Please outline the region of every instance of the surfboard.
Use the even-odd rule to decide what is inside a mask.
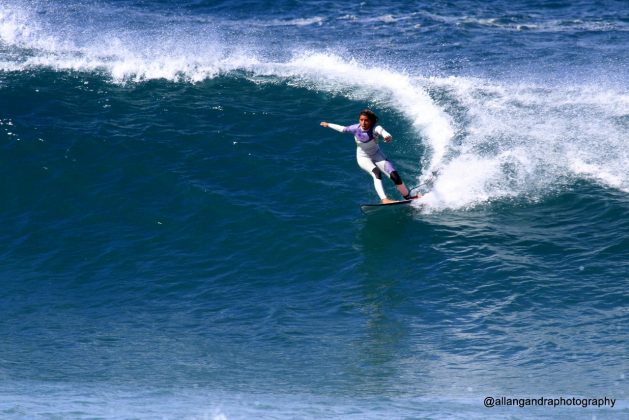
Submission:
[[[407,200],[403,200],[397,201],[390,203],[384,204],[380,203],[376,204],[364,204],[360,205],[361,211],[365,214],[371,214],[385,210],[388,211],[396,209],[396,210],[400,210],[404,208],[408,208],[412,202],[417,199],[409,199]]]

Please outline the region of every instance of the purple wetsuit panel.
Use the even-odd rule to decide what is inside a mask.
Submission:
[[[368,131],[364,131],[361,129],[359,124],[355,124],[350,126],[345,127],[344,132],[348,132],[353,134],[357,140],[363,143],[366,143],[374,139],[373,128],[369,129]]]

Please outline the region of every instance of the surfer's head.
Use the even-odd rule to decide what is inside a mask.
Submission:
[[[359,117],[359,123],[362,130],[368,130],[373,127],[377,124],[378,118],[376,114],[372,111],[368,109],[365,109],[360,112]]]

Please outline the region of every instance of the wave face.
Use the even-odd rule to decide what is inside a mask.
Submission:
[[[6,73],[48,70],[99,75],[114,84],[137,83],[151,80],[196,83],[232,74],[251,80],[266,78],[389,108],[401,114],[413,128],[413,141],[426,148],[421,183],[440,175],[428,202],[437,208],[469,206],[479,201],[525,196],[539,196],[572,178],[584,178],[628,192],[626,139],[629,98],[626,89],[626,71],[616,71],[616,65],[626,68],[627,47],[622,41],[629,27],[622,17],[590,15],[593,11],[584,6],[573,6],[578,16],[560,19],[552,15],[566,12],[549,10],[546,18],[532,12],[502,16],[499,5],[477,17],[451,15],[429,10],[405,11],[370,9],[368,13],[319,16],[296,6],[280,13],[277,9],[252,17],[247,7],[234,10],[200,4],[152,6],[101,2],[90,4],[78,3],[59,11],[44,2],[29,5],[9,4],[0,11],[0,32],[4,54],[0,66]],[[500,78],[471,74],[464,68],[445,76],[444,63],[434,63],[445,48],[417,43],[387,49],[372,43],[377,27],[391,43],[401,32],[412,30],[429,41],[455,29],[470,45],[466,53],[451,52],[450,60],[471,61],[483,56],[483,66],[500,70],[483,72],[503,74]],[[583,48],[585,57],[571,58],[574,53],[564,42],[595,42],[600,35],[616,35],[616,48],[609,48],[605,58],[598,57],[600,48]],[[297,36],[294,44],[280,43],[283,38],[305,32],[316,39],[317,48]],[[485,41],[494,37],[507,38],[489,48],[496,58],[485,60]],[[545,47],[537,47],[548,31],[561,39]],[[329,42],[347,32],[353,43]],[[520,52],[520,44],[529,38],[532,45]],[[575,72],[586,73],[576,78]]]
[[[3,417],[62,416],[225,418],[278,417],[428,417],[495,418],[548,415],[542,408],[507,408],[492,412],[482,406],[483,397],[607,397],[619,400],[613,409],[586,408],[588,416],[628,414],[626,377],[629,195],[629,9],[624,2],[478,2],[402,5],[396,3],[143,1],[28,1],[6,0],[0,6],[0,183],[2,260],[0,371],[0,411]],[[358,204],[377,200],[370,178],[355,165],[353,139],[318,126],[324,120],[349,126],[363,107],[372,107],[395,141],[381,146],[406,181],[424,193],[419,205],[407,212],[363,217]],[[571,419],[575,408],[567,406],[552,413]],[[394,186],[386,181],[387,193],[396,198]]]

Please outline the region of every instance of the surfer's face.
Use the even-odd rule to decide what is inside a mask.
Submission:
[[[359,124],[362,130],[368,130],[370,129],[372,124],[370,119],[365,115],[360,115],[359,120]]]

